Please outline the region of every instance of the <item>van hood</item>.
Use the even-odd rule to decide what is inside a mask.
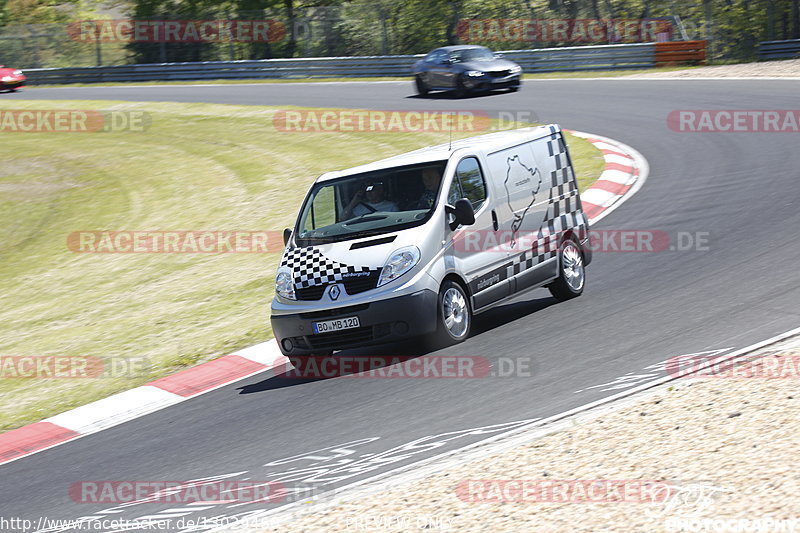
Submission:
[[[299,289],[349,280],[375,276],[377,283],[377,277],[388,259],[395,250],[414,244],[416,232],[412,229],[382,235],[326,244],[292,248],[285,250],[280,266],[292,269],[295,287]]]

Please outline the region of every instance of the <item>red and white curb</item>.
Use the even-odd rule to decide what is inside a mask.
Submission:
[[[0,464],[4,464],[154,412],[248,377],[278,368],[284,369],[290,361],[280,351],[275,340],[270,340],[199,365],[135,388],[54,416],[39,422],[0,434]],[[640,189],[650,171],[646,159],[634,149],[615,140],[582,132],[570,131],[573,135],[586,139],[603,152],[606,166],[597,182],[581,194],[582,205],[591,223],[595,223],[607,215]]]
[[[256,374],[277,368],[284,369],[289,360],[281,354],[276,342],[272,339],[268,341],[193,367],[135,388],[71,410],[30,425],[0,434],[0,465],[23,457],[108,428],[159,410]]]
[[[609,138],[577,131],[570,131],[571,134],[584,139],[591,143],[602,152],[605,162],[605,168],[597,181],[589,188],[580,195],[583,209],[590,223],[595,223],[609,214],[639,190],[646,180],[649,173],[649,165],[646,159],[635,149],[618,141]]]

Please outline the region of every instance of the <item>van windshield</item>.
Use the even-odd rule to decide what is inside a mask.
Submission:
[[[435,209],[446,161],[436,161],[422,164],[397,167],[349,176],[315,185],[305,202],[295,230],[295,235],[300,246],[341,241],[395,231],[423,224],[429,219]]]

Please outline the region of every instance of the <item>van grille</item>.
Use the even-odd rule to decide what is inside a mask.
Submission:
[[[369,304],[362,304],[358,305],[341,308],[310,312],[306,313],[300,313],[300,317],[304,319],[321,319],[352,314],[365,310],[369,308]]]
[[[320,300],[322,297],[327,285],[317,285],[296,290],[296,296],[298,300]]]
[[[375,271],[366,276],[353,277],[342,280],[342,282],[348,295],[353,295],[375,288],[377,284],[381,271]],[[316,285],[296,290],[297,300],[312,301],[320,300],[329,284]]]
[[[372,289],[376,287],[380,275],[379,271],[374,271],[368,276],[355,277],[342,280],[348,295],[352,295]]]

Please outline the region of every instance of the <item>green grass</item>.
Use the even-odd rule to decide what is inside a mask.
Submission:
[[[0,356],[50,356],[145,357],[149,363],[144,375],[114,378],[42,380],[0,379],[0,430],[8,430],[142,384],[156,378],[270,338],[269,309],[278,254],[78,254],[67,249],[67,234],[84,230],[279,230],[292,224],[304,194],[317,175],[329,170],[341,169],[447,140],[447,133],[280,133],[271,126],[272,107],[95,101],[15,101],[1,104],[7,109],[85,109],[147,111],[153,123],[147,132],[87,133],[2,133],[0,178]],[[598,177],[604,164],[600,152],[587,142],[570,136],[568,140],[582,188]]]
[[[228,80],[224,79],[212,80],[164,81],[133,82],[127,83],[115,82],[95,83],[32,85],[28,89],[43,88],[74,87],[92,87],[115,86],[187,85],[226,84],[255,84],[294,83],[350,82],[387,81],[412,81],[410,76],[399,77],[327,78],[256,79],[238,80]],[[610,70],[566,72],[554,72],[531,74],[524,74],[522,79],[553,79],[586,78],[617,77],[633,74],[642,74],[694,69],[698,67],[681,67],[663,67],[648,69]]]

